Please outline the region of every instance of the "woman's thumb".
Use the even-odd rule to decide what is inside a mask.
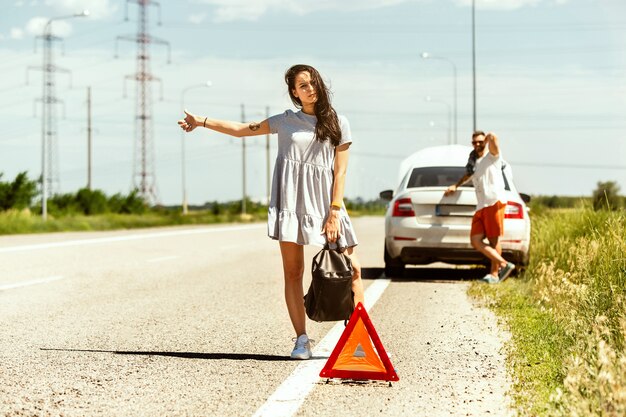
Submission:
[[[190,114],[187,109],[184,109],[184,112],[188,117]]]

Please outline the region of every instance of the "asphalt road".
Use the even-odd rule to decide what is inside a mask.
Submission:
[[[383,219],[378,217],[353,218],[360,242],[358,250],[364,268],[365,286],[377,285],[384,290],[368,312],[401,380],[389,387],[387,383],[313,379],[302,376],[303,362],[289,360],[293,336],[283,299],[282,273],[278,243],[266,237],[265,224],[166,228],[112,232],[51,234],[0,237],[0,414],[10,416],[227,416],[280,415],[281,400],[272,400],[285,386],[300,393],[288,415],[307,416],[509,416],[507,393],[510,385],[500,350],[506,337],[490,312],[472,303],[465,294],[470,280],[478,277],[469,270],[425,268],[410,269],[404,278],[387,281],[383,275],[382,243]],[[308,323],[310,337],[327,344],[336,323]],[[328,357],[320,349],[308,367],[321,369]],[[306,248],[307,264],[318,249]],[[307,269],[305,285],[311,280]]]

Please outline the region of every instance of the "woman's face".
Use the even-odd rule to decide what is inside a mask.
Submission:
[[[301,101],[303,107],[309,105],[313,105],[317,100],[317,94],[313,79],[308,71],[302,71],[296,75],[295,80],[295,87],[292,91],[293,95]]]

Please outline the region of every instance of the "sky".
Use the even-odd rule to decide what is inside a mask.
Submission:
[[[334,108],[350,120],[353,136],[345,195],[349,198],[375,199],[382,190],[396,188],[400,161],[418,150],[454,141],[455,100],[458,143],[469,145],[473,128],[472,83],[472,9],[470,0],[163,0],[148,7],[149,33],[157,41],[150,46],[151,73],[161,81],[152,83],[154,171],[159,204],[173,205],[182,203],[182,140],[185,140],[186,188],[190,204],[241,199],[242,193],[242,141],[200,128],[184,137],[176,123],[185,107],[195,114],[229,120],[240,120],[255,121],[293,108],[284,83],[284,70],[296,63],[315,65],[332,89]],[[476,128],[498,134],[503,156],[512,166],[518,191],[533,195],[590,195],[599,181],[616,181],[626,194],[626,2],[622,0],[476,0]],[[0,19],[0,168],[3,182],[26,170],[33,180],[41,174],[41,107],[43,50],[40,36],[48,19],[89,10],[90,16],[52,22],[52,33],[62,39],[53,48],[53,64],[68,71],[55,73],[58,142],[59,192],[74,192],[87,185],[87,87],[91,87],[93,142],[92,186],[109,194],[129,192],[134,187],[136,82],[124,78],[137,72],[137,44],[117,37],[133,38],[138,32],[139,5],[118,0],[2,0]],[[266,136],[247,139],[246,195],[258,201],[266,197]],[[270,136],[271,170],[276,153],[276,136]],[[435,59],[421,58],[424,51]]]

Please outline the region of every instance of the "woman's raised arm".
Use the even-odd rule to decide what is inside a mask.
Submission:
[[[237,137],[243,137],[269,134],[270,130],[269,123],[267,119],[259,123],[255,122],[246,123],[222,120],[199,116],[192,114],[185,110],[185,118],[178,121],[180,127],[187,132],[190,132],[197,127],[204,127],[218,132]]]

